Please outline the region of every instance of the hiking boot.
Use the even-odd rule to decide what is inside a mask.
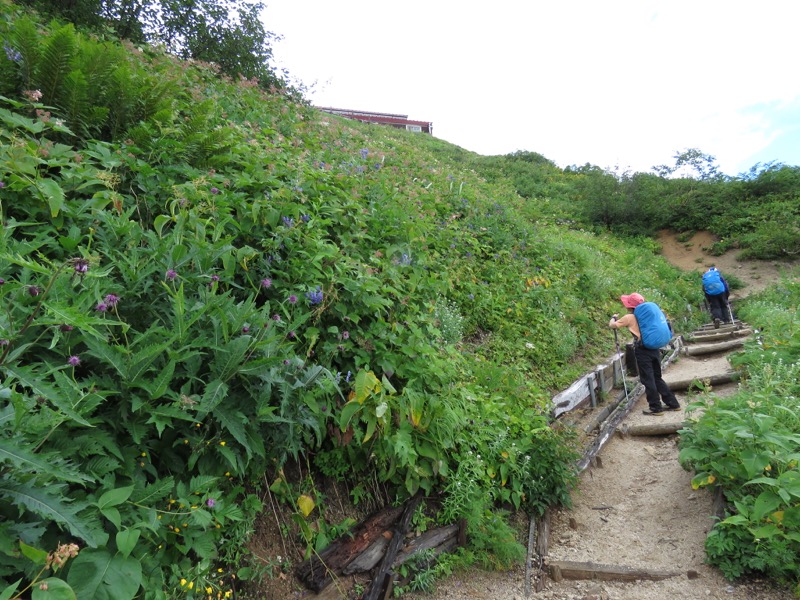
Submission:
[[[660,410],[658,411],[644,410],[643,409],[642,414],[652,416],[663,416],[664,412],[664,411]]]
[[[664,411],[668,411],[672,412],[676,411],[680,411],[681,409],[680,405],[674,407],[666,406],[662,406],[662,410]]]
[[[714,321],[714,328],[717,329],[720,327],[721,321],[719,318],[715,318]]]

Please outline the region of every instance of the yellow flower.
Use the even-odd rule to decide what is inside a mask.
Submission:
[[[187,586],[187,587],[189,590],[193,589],[194,585],[194,582],[189,582]]]
[[[212,592],[213,591],[211,587],[207,587],[206,590],[205,590],[207,594],[211,594]]]
[[[142,452],[141,455],[142,457],[146,457],[147,456],[146,452]]]
[[[188,581],[184,578],[183,577],[180,581],[180,585],[183,586],[185,586],[187,582]]]
[[[174,531],[177,533],[181,532],[180,531],[180,528],[176,527],[174,527]]]
[[[225,446],[226,444],[226,442],[225,441],[221,441],[218,443],[222,446]]]
[[[229,477],[231,475],[230,472],[226,472],[225,475],[227,477]]]

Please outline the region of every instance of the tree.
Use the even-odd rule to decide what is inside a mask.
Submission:
[[[269,64],[272,58],[272,44],[279,37],[265,30],[259,16],[265,7],[261,0],[22,0],[28,5],[76,24],[96,28],[109,26],[118,37],[138,43],[161,44],[171,53],[181,58],[217,63],[224,74],[234,77],[257,78],[263,86],[284,85]]]

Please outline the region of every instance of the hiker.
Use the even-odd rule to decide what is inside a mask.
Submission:
[[[720,323],[729,322],[728,317],[728,310],[729,286],[716,267],[712,266],[702,275],[703,290],[709,306],[715,329],[720,327]]]
[[[634,350],[640,381],[645,388],[649,409],[642,412],[646,415],[661,416],[666,411],[680,411],[680,404],[662,377],[660,348],[670,342],[672,333],[663,313],[655,303],[647,303],[642,295],[635,293],[620,296],[621,303],[628,309],[628,313],[620,317],[615,313],[609,322],[609,327],[618,329],[626,326],[634,338]],[[645,336],[640,330],[640,317]],[[638,318],[635,311],[640,306]],[[658,331],[657,335],[650,334],[651,331]],[[653,335],[652,339],[648,339],[649,335]]]

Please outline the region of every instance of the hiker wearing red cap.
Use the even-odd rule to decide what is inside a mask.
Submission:
[[[643,338],[639,320],[636,314],[637,306],[642,315],[649,319],[651,314],[655,314],[664,322],[653,326],[669,327],[660,309],[653,303],[647,303],[642,295],[635,293],[628,295],[622,295],[620,299],[623,305],[628,309],[628,313],[620,317],[614,314],[609,322],[609,327],[617,329],[625,327],[630,331],[634,338],[634,353],[638,369],[640,381],[645,388],[649,409],[642,412],[647,415],[660,416],[665,410],[672,411],[680,410],[679,402],[662,377],[661,368],[661,355],[659,344],[666,345],[664,336],[654,343],[656,347],[649,347]],[[671,330],[666,334],[671,337]],[[651,326],[648,322],[648,331]]]

